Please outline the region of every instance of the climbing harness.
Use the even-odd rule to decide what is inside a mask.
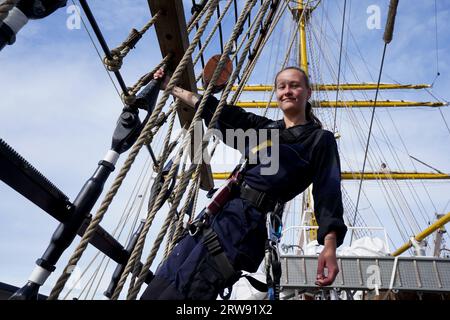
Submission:
[[[246,168],[248,160],[246,160],[237,166],[230,175],[230,176],[227,180],[220,188],[216,190],[210,201],[202,212],[197,219],[187,225],[187,230],[191,236],[195,236],[206,225],[208,220],[213,218],[217,214],[220,212],[223,207],[232,197],[234,193],[234,190],[242,184],[242,175]]]

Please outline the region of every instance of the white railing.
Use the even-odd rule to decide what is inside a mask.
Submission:
[[[350,230],[365,230],[382,231],[384,234],[385,241],[385,245],[388,253],[390,250],[387,234],[386,229],[382,227],[346,227]],[[298,225],[300,226],[292,226],[287,228],[282,231],[282,238],[286,233],[287,232],[294,229],[301,229],[304,238],[306,241],[307,237],[306,231],[307,232],[314,229],[318,229],[318,226]],[[303,246],[302,251],[305,252],[305,248],[306,242],[305,240],[305,243]]]

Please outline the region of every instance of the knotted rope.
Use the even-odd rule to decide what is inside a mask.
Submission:
[[[134,48],[138,42],[142,37],[148,30],[157,20],[161,15],[161,11],[158,11],[143,28],[139,31],[133,28],[130,33],[126,40],[116,48],[111,50],[111,58],[105,57],[103,58],[103,62],[108,70],[114,72],[120,70],[123,63],[123,60],[130,51],[130,50]]]
[[[194,38],[188,48],[170,80],[157,107],[152,115],[153,116],[160,112],[176,83],[178,83],[187,65],[191,60],[191,55],[195,49],[211,17],[218,2],[217,0],[212,0],[213,4],[210,8],[207,15],[198,30]],[[153,220],[152,216],[156,213],[156,209],[160,206],[164,196],[163,190],[166,189],[170,181],[174,175],[176,166],[173,165],[171,169],[152,209],[148,216],[146,223],[127,264],[115,291],[111,299],[117,299],[122,289],[128,274],[131,270],[131,268],[134,264],[139,252],[144,247],[145,238]]]
[[[157,121],[164,106],[169,97],[169,95],[176,83],[180,81],[183,72],[189,62],[190,57],[202,35],[208,21],[206,20],[199,29],[188,49],[177,67],[162,96],[136,142],[133,146],[128,157],[105,197],[100,207],[92,220],[75,251],[71,257],[68,263],[53,289],[48,299],[51,300],[57,299],[65,284],[70,276],[69,269],[73,270],[71,267],[76,265],[80,259],[89,242],[117,192],[136,158],[139,151],[143,145],[149,143],[153,136],[152,129]],[[132,263],[127,271],[130,272]]]
[[[166,223],[162,228],[148,257],[137,280],[133,291],[128,294],[127,299],[135,299],[145,279],[147,273],[158,251],[163,239],[163,230],[165,235],[165,233],[186,189],[190,179],[195,169],[201,165],[192,164],[187,172],[183,172],[180,182],[177,186],[172,206],[167,214]],[[188,131],[188,136],[192,136],[196,122],[200,121],[202,112],[208,98],[212,93],[213,88],[221,72],[232,49],[233,44],[238,35],[248,13],[255,4],[257,0],[247,0],[244,8],[224,49],[223,53],[211,80],[205,92],[197,109],[192,122]],[[236,77],[239,71],[239,64],[233,74],[234,76],[228,83],[228,91],[223,94],[211,121],[209,128],[214,127],[222,110],[225,105],[226,100],[226,96],[231,90],[232,84]],[[208,141],[204,141],[200,147],[196,151],[194,159],[200,159],[202,152]],[[241,58],[242,62],[246,57],[244,54]],[[198,175],[191,180],[196,181]],[[186,138],[185,145],[190,141]],[[272,1],[267,0],[266,3]]]

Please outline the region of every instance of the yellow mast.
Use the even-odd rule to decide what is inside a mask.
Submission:
[[[307,55],[306,36],[305,27],[307,18],[309,13],[307,8],[303,5],[303,0],[300,0],[298,6],[298,17],[302,19],[301,20],[299,26],[299,35],[300,39],[299,44],[300,44],[299,53],[299,63],[301,68],[301,70],[302,68],[309,77],[308,63]],[[305,11],[303,15],[302,14],[305,9]]]
[[[299,24],[299,48],[298,52],[299,52],[298,62],[302,70],[309,76],[308,64],[306,31],[305,29],[307,20],[309,17],[309,9],[304,5],[303,0],[298,2],[298,9],[297,16],[301,20]],[[315,218],[314,209],[314,202],[312,194],[312,186],[310,185],[304,192],[302,213],[305,221],[308,221],[309,226],[317,226],[317,222]],[[302,240],[309,242],[317,239],[317,229],[311,229],[309,232],[309,239]],[[299,242],[302,242],[301,237]]]

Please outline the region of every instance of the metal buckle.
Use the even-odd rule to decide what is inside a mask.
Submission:
[[[204,225],[204,219],[200,220],[197,220],[192,223],[188,224],[187,228],[188,230],[189,235],[193,237],[198,234],[198,233],[202,228]],[[195,231],[192,231],[193,230]]]

